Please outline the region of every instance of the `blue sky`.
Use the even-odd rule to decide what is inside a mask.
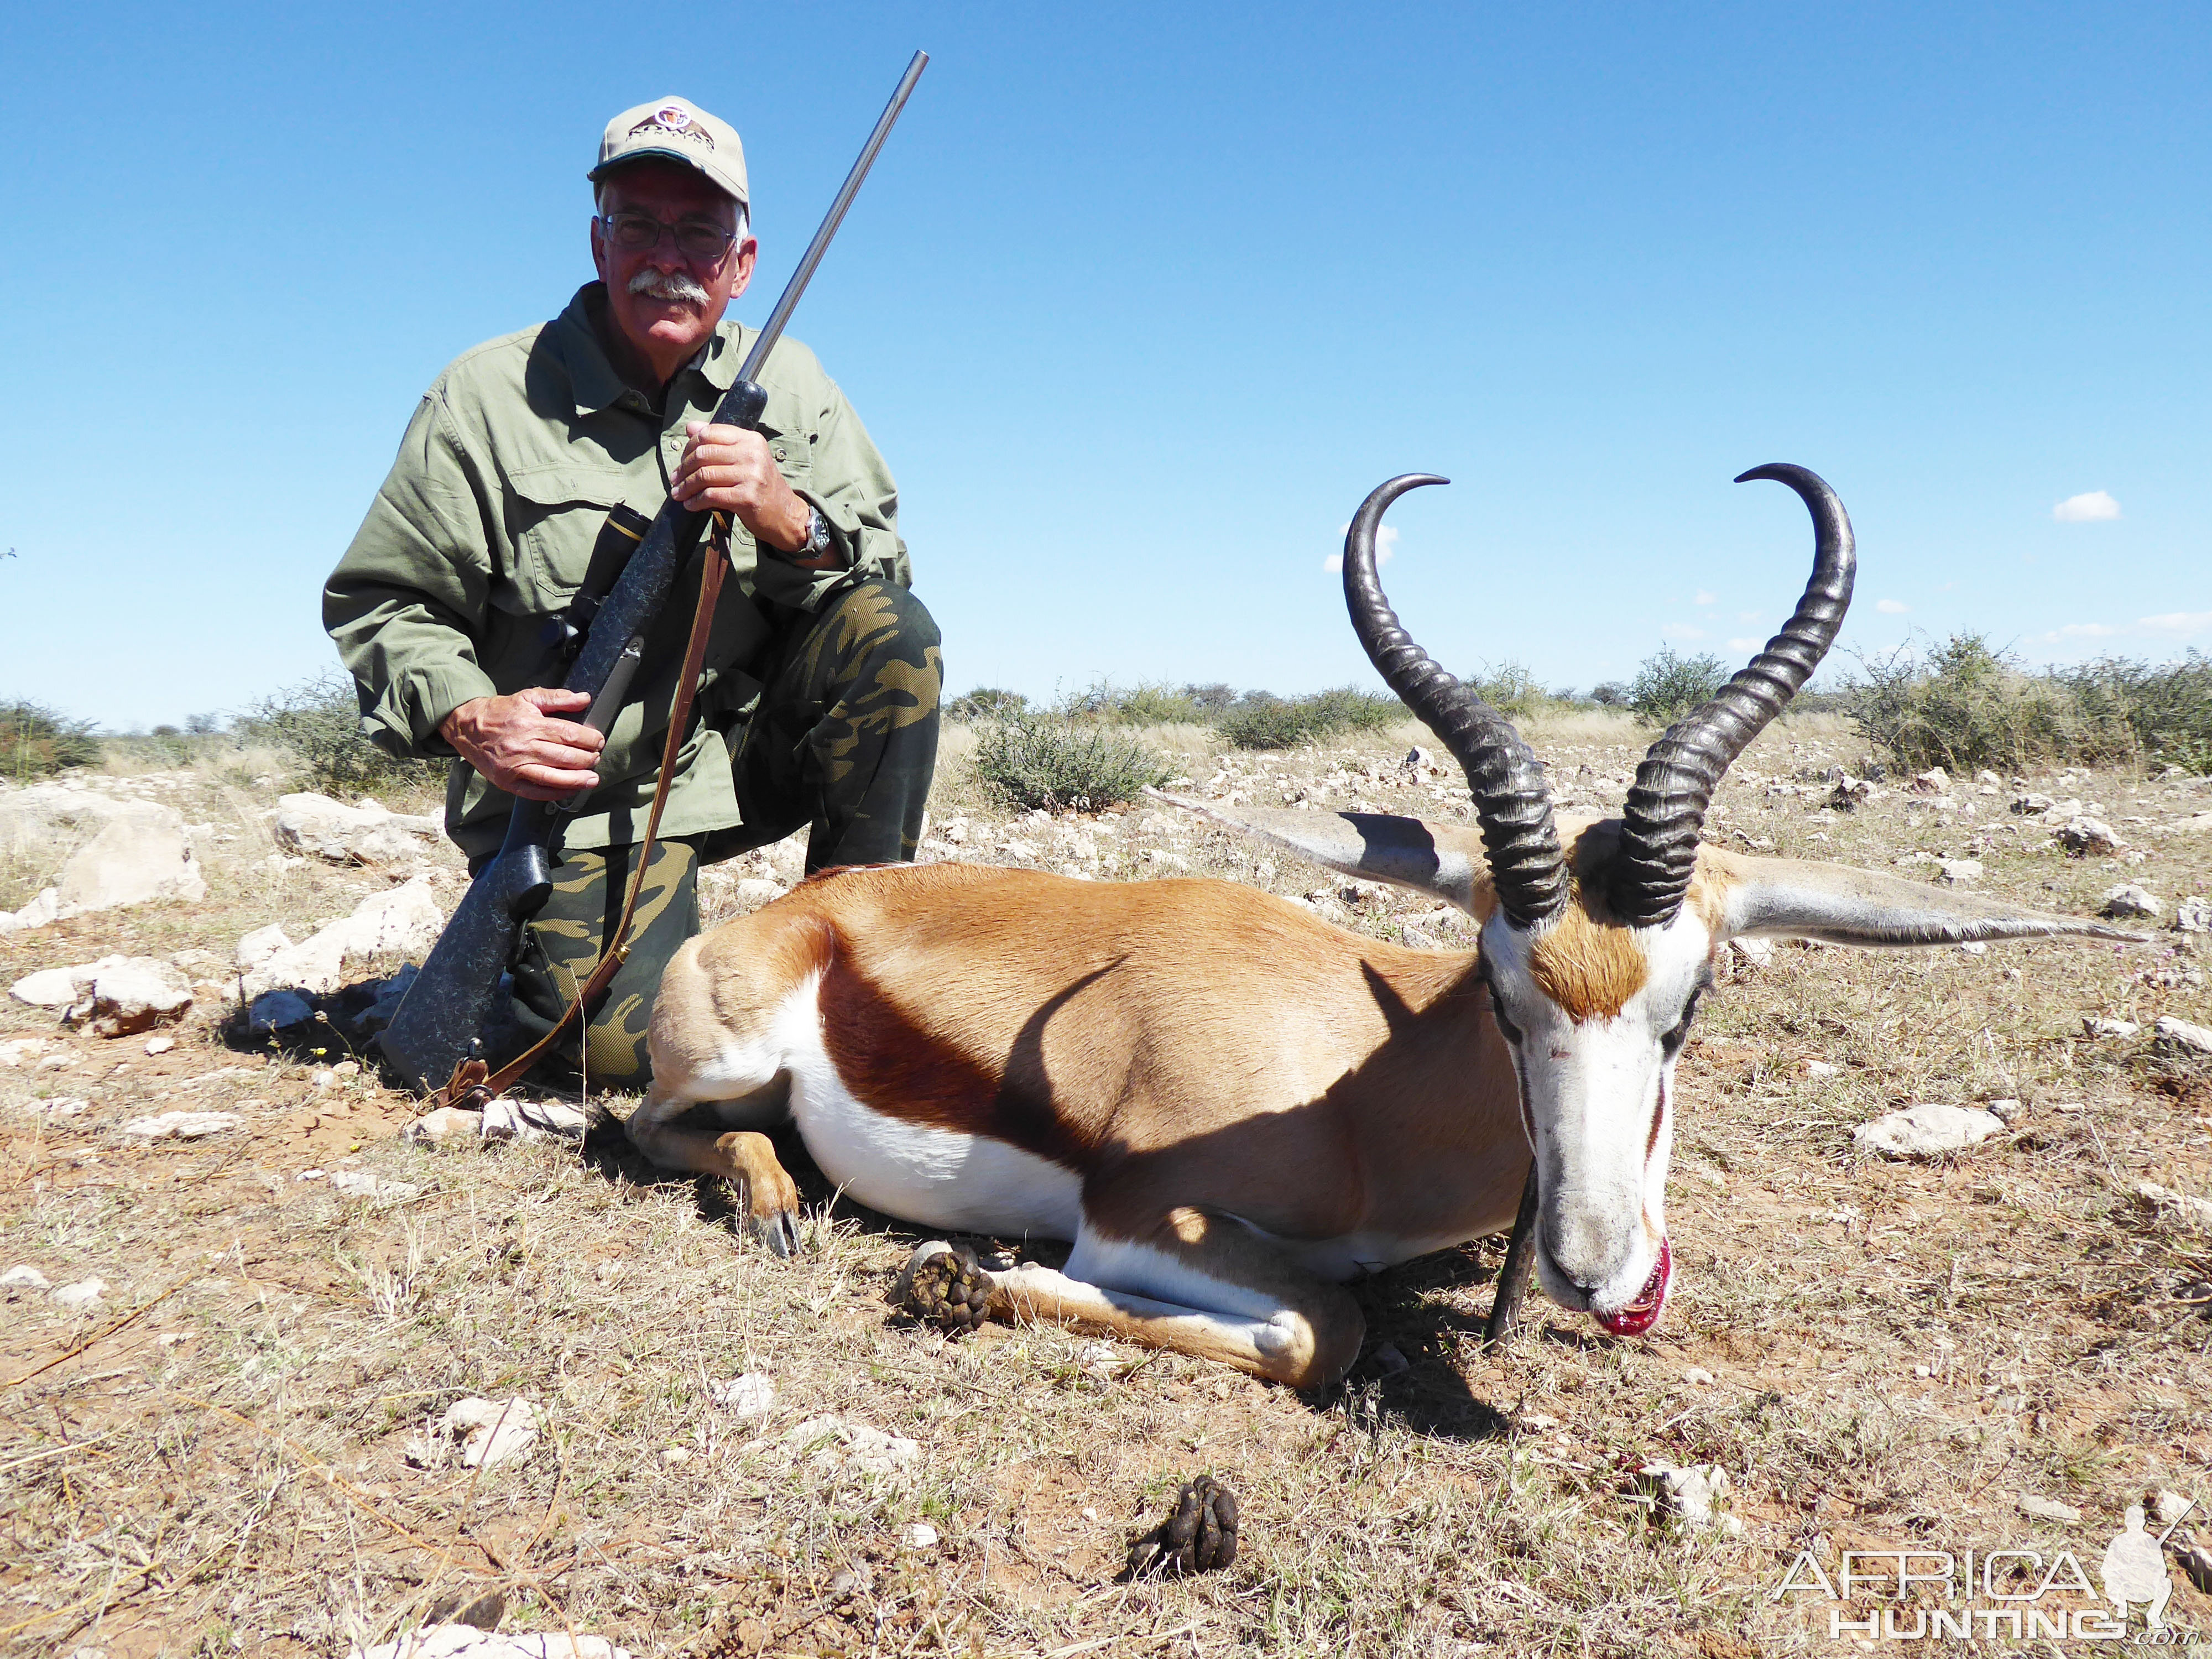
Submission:
[[[763,315],[913,47],[934,55],[912,106],[793,325],[848,392],[897,473],[919,591],[943,625],[951,685],[1007,684],[1034,695],[1153,677],[1301,690],[1370,678],[1324,564],[1357,501],[1385,476],[1422,468],[1455,480],[1402,502],[1386,583],[1415,635],[1449,666],[1521,659],[1554,685],[1622,677],[1662,643],[1747,655],[1802,585],[1810,541],[1793,496],[1730,477],[1770,459],[1812,465],[1838,489],[1858,527],[1863,571],[1845,647],[1973,627],[2039,660],[2212,646],[2208,40],[2202,6],[1224,7],[9,7],[0,19],[10,229],[0,262],[0,689],[119,727],[239,706],[333,662],[318,625],[319,584],[357,525],[421,390],[469,344],[553,315],[588,272],[585,169],[614,110],[674,91],[732,119],[747,141],[764,263],[742,315]],[[2061,520],[2057,504],[2100,491],[2119,516]]]

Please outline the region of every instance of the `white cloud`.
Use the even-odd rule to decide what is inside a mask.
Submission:
[[[1761,619],[1761,613],[1754,611],[1748,611],[1737,613],[1736,620],[1748,623],[1758,623]]]
[[[1714,605],[1717,601],[1717,595],[1709,591],[1700,591],[1694,597],[1693,603],[1699,606],[1707,606]]]
[[[2057,521],[2070,523],[2115,520],[2122,517],[2121,507],[2108,492],[2099,490],[2073,495],[2056,504],[2052,515]]]
[[[1688,641],[1702,641],[1707,637],[1705,631],[1694,624],[1687,623],[1668,623],[1662,625],[1659,630],[1662,638]]]
[[[2093,623],[2067,624],[2039,636],[2040,642],[2054,645],[2077,639],[2109,637],[2122,633],[2122,629],[2115,626]]]
[[[1400,535],[1397,527],[1386,525],[1379,528],[1376,538],[1376,567],[1388,563],[1394,557]],[[1328,556],[1324,559],[1324,569],[1330,573],[1341,574],[1344,556],[1340,551]],[[1340,538],[1347,533],[1350,527],[1348,524],[1339,528]]]
[[[1875,609],[1878,612],[1892,615],[1907,614],[1911,607],[1901,602],[1888,599],[1882,599],[1876,602]]]
[[[2212,611],[2167,613],[2140,618],[2136,626],[2154,633],[2179,636],[2202,633],[2212,629]]]
[[[1763,647],[1766,641],[1758,638],[1731,638],[1725,642],[1729,649],[1740,653],[1756,653]]]

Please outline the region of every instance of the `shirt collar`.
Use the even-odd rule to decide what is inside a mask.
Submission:
[[[562,360],[569,375],[575,410],[580,416],[614,407],[633,391],[614,368],[599,339],[593,314],[605,309],[605,283],[594,280],[581,286],[552,325]],[[677,375],[697,374],[720,393],[726,393],[735,382],[744,356],[746,331],[739,322],[726,315],[710,340]]]

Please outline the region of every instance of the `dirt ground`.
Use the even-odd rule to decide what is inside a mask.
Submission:
[[[502,1591],[507,1630],[604,1634],[633,1653],[1703,1655],[1856,1650],[1829,1618],[1912,1620],[1942,1595],[1774,1594],[1803,1553],[1832,1582],[1844,1552],[2014,1550],[1992,1583],[2022,1595],[2068,1552],[2092,1578],[2128,1507],[2169,1490],[2201,1500],[2171,1542],[2212,1541],[2210,1313],[2185,1291],[2212,1276],[2212,1237],[2136,1200],[2137,1182],[2212,1194],[2212,1083],[2151,1048],[2155,1016],[2212,1017],[2198,937],[2170,930],[2177,902],[2212,889],[2212,787],[2106,773],[1954,783],[1946,808],[1899,791],[1837,811],[1826,774],[1866,757],[1833,723],[1808,719],[1770,732],[1732,773],[1707,829],[1714,841],[1933,877],[1934,858],[1979,860],[1982,891],[2081,915],[2131,881],[2164,902],[2153,945],[2053,944],[1884,955],[1781,946],[1761,965],[1730,957],[1684,1054],[1670,1201],[1676,1293],[1651,1335],[1620,1340],[1540,1299],[1509,1352],[1479,1347],[1500,1240],[1431,1256],[1362,1285],[1369,1343],[1344,1386],[1308,1397],[1198,1363],[1032,1328],[953,1342],[893,1316],[883,1291],[921,1234],[835,1198],[794,1139],[781,1147],[809,1206],[798,1259],[774,1260],[733,1228],[726,1192],[643,1168],[615,1137],[431,1149],[401,1136],[417,1109],[331,1039],[321,1055],[242,1034],[226,984],[237,939],[273,921],[297,937],[407,872],[273,860],[265,815],[282,784],[248,764],[94,782],[181,807],[212,890],[206,902],[94,915],[0,938],[0,981],[115,951],[179,959],[202,987],[169,1051],[62,1030],[50,1012],[0,1002],[0,1039],[42,1039],[0,1073],[0,1265],[105,1291],[78,1308],[32,1286],[0,1290],[0,1644],[24,1654],[335,1656],[397,1636],[442,1601]],[[1431,902],[1289,865],[1161,808],[1088,817],[1009,814],[984,802],[952,743],[925,852],[1126,881],[1196,872],[1268,886],[1360,933],[1462,949],[1472,936]],[[1234,756],[1189,729],[1159,733],[1201,795],[1465,815],[1463,785],[1399,765],[1413,731],[1350,747]],[[1210,1470],[1241,1496],[1244,1543],[1232,1570],[1184,1582],[1120,1581],[1128,1540],[1188,1476]],[[1851,1127],[1901,1103],[2020,1102],[2008,1133],[1934,1164],[1883,1163],[1854,1151]],[[1617,810],[1644,739],[1624,722],[1586,719],[1533,733],[1562,800]],[[540,1433],[522,1456],[464,1468],[435,1425],[469,1396],[531,1403]],[[1735,1524],[1689,1532],[1656,1522],[1635,1474],[1652,1461],[1719,1466]],[[2008,805],[2024,788],[2081,800],[2127,847],[2075,858]],[[236,1112],[241,1128],[186,1142],[125,1136],[125,1122],[178,1109]],[[860,1468],[821,1418],[912,1441],[897,1468]],[[1899,1651],[2061,1651],[1993,1626],[1973,1641],[1856,1641]],[[719,872],[707,896],[729,915],[740,877],[789,879],[786,848]],[[2168,1620],[2212,1640],[2212,1603],[2176,1565]],[[764,1423],[715,1402],[741,1372],[773,1381]],[[14,905],[52,872],[0,869]],[[2100,1015],[2137,1023],[2132,1038],[2087,1036]],[[2024,1513],[2023,1497],[2072,1507],[2078,1522]],[[2035,1607],[2088,1607],[2061,1582]]]

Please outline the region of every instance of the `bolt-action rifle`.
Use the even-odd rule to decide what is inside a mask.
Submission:
[[[514,961],[524,926],[550,897],[555,848],[567,820],[585,799],[586,793],[558,803],[516,800],[501,850],[474,879],[379,1042],[387,1060],[419,1090],[443,1085],[472,1057],[502,975]],[[562,688],[593,697],[583,723],[608,733],[640,666],[647,633],[698,544],[707,518],[672,500],[665,502],[613,586],[593,611]],[[713,418],[715,423],[757,430],[767,401],[758,376],[925,67],[928,54],[917,51]],[[609,957],[625,948],[619,938],[606,942]]]

